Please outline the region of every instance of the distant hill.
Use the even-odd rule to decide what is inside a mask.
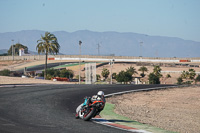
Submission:
[[[133,56],[154,57],[200,57],[200,51],[199,53],[200,46],[200,42],[197,42],[189,40],[184,40],[180,38],[171,37],[157,36],[151,36],[143,34],[132,33],[128,32],[123,33],[115,32],[96,32],[85,30],[82,30],[74,32],[68,33],[70,32],[61,31],[51,32],[56,36],[61,47],[60,51],[61,53],[70,55],[79,54],[79,40],[83,41],[82,42],[81,49],[81,53],[85,55],[106,55],[129,56]],[[20,43],[28,47],[30,51],[36,52],[36,48],[37,40],[39,40],[42,34],[43,36],[46,31],[32,30],[23,30],[25,31],[14,32],[0,33],[0,49],[8,49],[12,43],[11,39],[14,39],[14,43]]]

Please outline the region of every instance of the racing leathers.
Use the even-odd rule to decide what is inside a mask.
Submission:
[[[86,106],[86,107],[90,105],[89,104],[94,102],[95,101],[104,101],[102,102],[106,103],[105,97],[103,96],[98,95],[94,95],[91,97],[86,97],[84,103],[83,102],[83,107]],[[104,109],[100,110],[98,114],[97,115],[103,110]]]

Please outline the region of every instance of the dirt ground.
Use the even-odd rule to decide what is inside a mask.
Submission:
[[[195,67],[181,66],[173,67],[161,66],[162,72],[163,77],[160,80],[162,85],[163,84],[176,84],[177,82],[177,78],[181,75],[181,71],[187,71],[191,68],[195,70],[196,72],[200,73],[200,67]],[[0,70],[6,69],[13,70],[21,69],[25,67],[33,66],[35,65],[44,64],[44,61],[34,61],[28,60],[22,61],[24,60],[20,60],[18,61],[0,61]],[[138,70],[141,66],[135,64],[125,63],[114,63],[112,67],[112,73],[118,73],[122,70],[125,70],[130,67],[134,67],[138,73],[139,74],[132,75],[135,77],[140,77],[140,73],[142,72],[138,71]],[[153,66],[146,66],[148,70],[148,72],[145,72],[146,76],[144,78],[140,79],[142,83],[148,82],[148,76],[153,70]],[[96,71],[97,74],[101,75],[103,68],[105,68],[111,71],[111,69],[110,65],[103,65],[105,66],[98,67]],[[75,76],[79,74],[79,66],[75,66],[71,67],[67,67],[67,69],[70,69],[74,71]],[[81,77],[85,77],[85,71],[81,71]],[[49,60],[48,63],[52,63],[59,62],[61,61],[55,61]],[[166,78],[167,73],[171,75],[171,78]],[[86,65],[81,65],[81,70],[84,70],[84,66]],[[199,63],[196,63],[196,65],[200,65]],[[104,78],[101,76],[102,81]],[[112,81],[115,82],[115,80]],[[109,77],[110,79],[110,76]]]
[[[200,86],[194,86],[192,87],[174,88],[162,90],[157,90],[145,92],[139,92],[117,96],[112,97],[107,99],[107,102],[115,104],[115,113],[128,117],[133,120],[135,120],[141,123],[149,124],[153,126],[157,127],[171,131],[183,133],[200,133]]]
[[[76,84],[76,82],[65,82],[63,81],[64,82],[58,81],[45,80],[39,79],[29,78],[13,77],[4,76],[0,76],[0,85],[5,84]]]
[[[160,79],[162,85],[163,84],[176,84],[177,82],[177,78],[180,77],[181,73],[181,71],[187,71],[191,68],[195,70],[196,72],[200,72],[200,67],[187,67],[183,66],[175,67],[165,67],[161,66],[160,68],[162,69],[162,73],[160,73],[164,76]],[[125,64],[119,64],[115,63],[112,68],[112,72],[114,73],[118,73],[122,70],[124,70],[124,71],[128,68],[132,66],[133,67],[135,68],[138,73],[138,74],[133,75],[133,77],[140,77],[140,74],[141,72],[137,70],[142,66],[139,66],[135,64],[129,64],[123,63]],[[140,79],[142,83],[143,82],[145,85],[145,82],[148,82],[148,75],[152,72],[154,67],[152,66],[144,66],[147,67],[148,71],[149,72],[145,72],[145,77]],[[108,69],[110,72],[110,65],[105,65],[103,66],[98,68],[96,73],[100,75],[101,75],[101,73],[103,69],[104,68]],[[167,74],[170,74],[171,76],[171,78],[166,78]]]

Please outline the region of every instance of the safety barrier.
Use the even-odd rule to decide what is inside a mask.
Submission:
[[[55,60],[55,58],[48,58],[48,60]]]
[[[69,79],[67,78],[56,77],[52,77],[54,78],[51,78],[51,80],[56,79],[58,81],[69,81]]]
[[[189,60],[179,60],[179,62],[192,62]]]

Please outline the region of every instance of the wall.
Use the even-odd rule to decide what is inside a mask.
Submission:
[[[81,55],[81,60],[84,61],[111,61],[109,60],[114,59],[115,61],[124,62],[122,61],[139,62],[172,62],[180,62],[180,60],[187,60],[191,62],[200,62],[200,57],[196,58],[156,58],[144,57],[140,57],[122,56],[95,56],[85,55]],[[49,55],[48,58],[54,58],[56,60],[75,60],[79,61],[79,55]],[[45,55],[33,55],[31,56],[14,56],[14,60],[45,60]],[[9,60],[13,60],[12,56],[0,56],[0,60],[5,60],[3,61]]]

